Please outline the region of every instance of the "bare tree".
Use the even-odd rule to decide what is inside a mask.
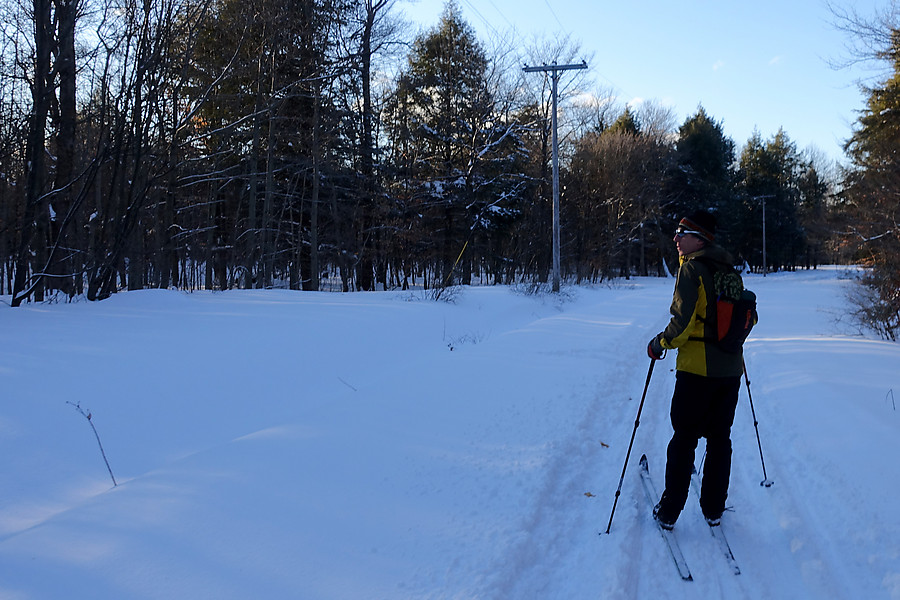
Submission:
[[[41,233],[46,222],[41,208],[44,203],[47,184],[45,141],[53,91],[51,54],[54,48],[54,32],[51,11],[51,0],[33,0],[32,6],[33,30],[33,70],[30,74],[32,107],[28,125],[25,154],[25,183],[24,206],[19,228],[19,239],[17,251],[11,305],[17,307],[34,292],[42,300],[42,274],[38,273],[29,280],[31,264],[32,241]],[[45,246],[38,241],[37,263],[43,262]]]

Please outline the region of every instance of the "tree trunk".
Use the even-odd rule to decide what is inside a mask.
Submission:
[[[374,290],[375,284],[373,279],[374,267],[374,257],[376,253],[376,237],[373,232],[376,197],[375,191],[373,115],[373,108],[371,88],[371,65],[373,52],[372,45],[375,21],[378,13],[386,4],[383,0],[365,0],[365,15],[361,43],[361,76],[363,111],[362,116],[362,138],[360,142],[360,156],[363,185],[363,192],[361,200],[360,231],[359,249],[360,253],[357,265],[357,287],[362,290]]]
[[[310,277],[308,285],[308,289],[312,291],[319,291],[320,267],[319,263],[318,220],[318,212],[320,189],[320,156],[321,152],[320,143],[320,109],[319,86],[316,84],[316,92],[314,96],[312,136],[312,150],[313,170],[312,193],[310,211]]]
[[[28,285],[28,275],[32,265],[29,258],[33,249],[32,244],[40,211],[44,210],[41,199],[45,185],[45,137],[52,92],[48,85],[51,74],[51,53],[53,42],[53,24],[51,18],[50,0],[33,0],[34,15],[35,71],[32,86],[32,107],[26,144],[25,206],[20,227],[20,236],[16,258],[16,268],[12,293],[11,306],[16,307],[33,293],[40,284],[41,276],[37,276],[38,280]],[[44,240],[39,239],[37,243],[42,244]]]
[[[264,196],[262,222],[262,254],[263,268],[262,287],[267,288],[273,285],[275,253],[272,231],[273,225],[272,220],[274,185],[275,158],[274,154],[275,134],[275,109],[273,97],[270,93],[269,106],[267,113],[268,123],[266,167],[266,178]],[[270,87],[274,87],[274,63],[272,69]],[[273,64],[276,53],[272,52]],[[269,91],[274,93],[274,88]]]
[[[75,25],[79,3],[75,0],[54,0],[58,25],[58,39],[56,67],[59,78],[59,122],[56,141],[56,159],[55,193],[51,200],[53,216],[50,223],[50,245],[52,254],[49,258],[47,271],[52,277],[48,278],[49,287],[62,291],[71,297],[74,291],[72,278],[74,263],[71,257],[73,244],[68,242],[67,230],[71,217],[70,212],[74,202],[73,176],[75,171],[76,105]]]

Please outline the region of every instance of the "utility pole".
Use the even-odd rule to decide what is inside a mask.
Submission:
[[[763,275],[765,278],[768,270],[767,256],[766,251],[766,196],[762,196],[762,223],[763,249],[762,247],[763,255]]]
[[[553,292],[560,292],[560,263],[559,186],[558,151],[557,113],[557,93],[559,74],[562,71],[581,69],[587,69],[586,61],[577,64],[559,65],[555,63],[548,65],[530,67],[526,65],[523,70],[527,73],[536,72],[550,72],[552,84],[552,174],[553,196],[553,229],[552,286]]]
[[[754,196],[755,199],[762,199],[762,249],[763,271],[763,275],[765,278],[768,270],[766,246],[766,199],[775,197],[775,194]]]

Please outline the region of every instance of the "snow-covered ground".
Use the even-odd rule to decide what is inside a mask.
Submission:
[[[857,334],[847,322],[842,268],[745,278],[760,298],[761,321],[744,348],[767,472],[775,485],[762,488],[762,466],[745,385],[734,429],[734,467],[725,527],[743,574],[731,575],[693,501],[675,528],[695,581],[681,582],[653,523],[638,478],[638,459],[644,452],[661,483],[675,353],[655,367],[611,532],[605,531],[649,365],[645,345],[667,322],[673,279],[637,279],[608,287],[568,289],[561,298],[523,295],[505,287],[463,289],[454,304],[425,300],[422,292],[346,294],[244,291],[187,294],[173,291],[128,292],[103,302],[29,306],[0,311],[0,599],[317,599],[846,598],[900,598],[900,415],[900,345]],[[90,425],[95,425],[119,486],[113,486]],[[89,423],[72,404],[92,412]]]

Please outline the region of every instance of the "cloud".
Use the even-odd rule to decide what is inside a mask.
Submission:
[[[659,100],[660,104],[664,107],[671,108],[676,108],[676,102],[674,98],[667,96],[668,97],[663,97]]]
[[[780,63],[782,59],[781,55],[773,57],[769,62],[769,65],[774,65]]]
[[[724,61],[720,59],[715,62],[712,66],[713,71],[717,71],[725,66],[725,62]]]
[[[633,98],[625,104],[629,107],[633,109],[640,106],[645,102],[644,98],[638,96]]]
[[[616,96],[608,95],[599,96],[590,92],[582,91],[572,98],[572,102],[576,105],[581,106],[600,107],[608,104],[612,104],[617,100]]]

